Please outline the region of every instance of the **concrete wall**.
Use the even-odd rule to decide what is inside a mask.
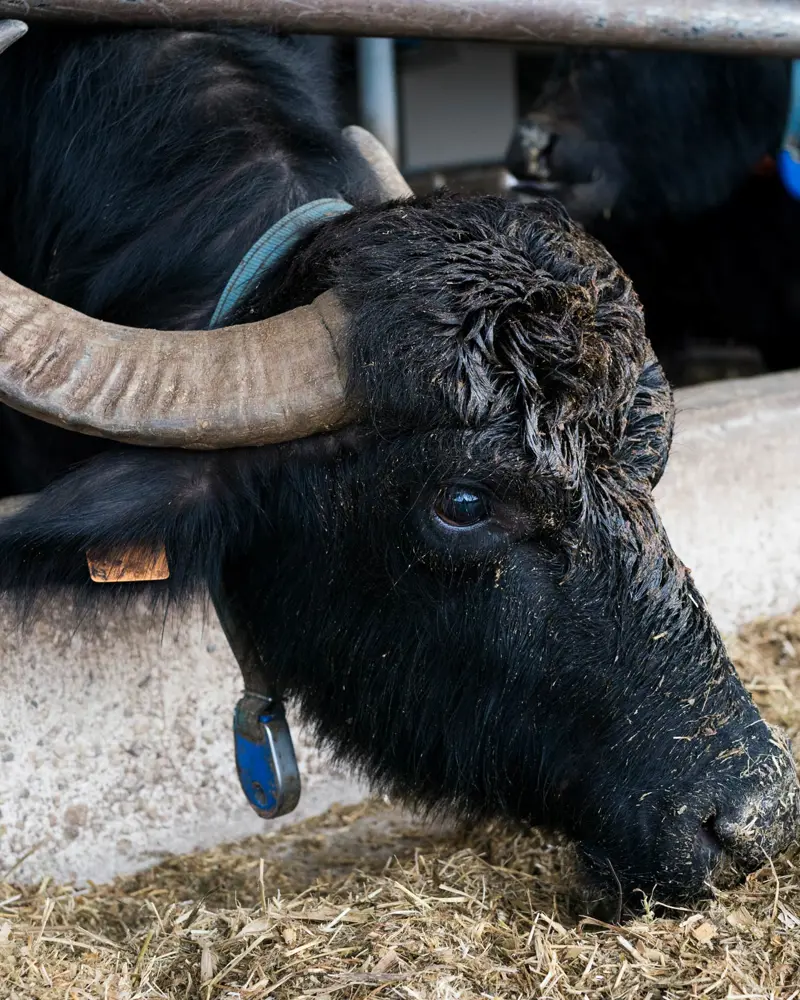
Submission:
[[[216,622],[194,611],[183,624],[171,622],[163,629],[141,610],[127,617],[79,627],[67,605],[24,638],[3,627],[3,666],[0,675],[0,878],[14,865],[14,878],[103,879],[147,865],[168,852],[180,852],[268,829],[245,804],[234,774],[230,720],[239,691],[239,675]],[[690,567],[724,629],[761,613],[788,610],[800,601],[800,372],[689,389],[679,394],[680,417],[674,451],[658,498],[677,551]],[[357,800],[364,790],[318,755],[300,730],[294,729],[305,783],[300,809],[289,820],[326,808],[333,801]]]
[[[676,551],[689,566],[720,627],[726,632],[760,615],[785,612],[800,604],[800,371],[747,379],[731,380],[688,388],[677,392],[678,416],[675,439],[666,474],[657,491],[658,505]]]
[[[398,81],[401,111],[402,169],[411,171],[453,166],[502,162],[516,122],[515,52],[512,47],[482,43],[449,43],[423,42],[420,51],[423,58],[401,60]]]

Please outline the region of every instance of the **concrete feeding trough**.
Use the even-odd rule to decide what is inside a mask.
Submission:
[[[181,621],[160,622],[143,610],[79,626],[67,604],[22,635],[3,617],[3,668],[0,683],[0,876],[12,871],[13,881],[33,882],[47,875],[59,880],[101,880],[146,867],[167,853],[186,852],[274,828],[254,815],[245,802],[235,774],[231,730],[232,709],[239,695],[240,674],[213,614],[195,608]],[[677,392],[679,419],[670,463],[658,491],[659,506],[676,550],[690,568],[720,627],[727,632],[759,615],[786,612],[800,602],[800,371],[696,386]],[[308,734],[298,727],[294,731],[304,786],[299,810],[277,823],[291,822],[325,809],[333,802],[355,802],[365,794],[364,787],[314,749]]]

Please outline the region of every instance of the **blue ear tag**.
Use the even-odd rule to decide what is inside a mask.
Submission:
[[[787,191],[793,198],[800,200],[800,60],[794,60],[792,64],[792,80],[790,109],[785,132],[782,143],[782,147],[777,159],[778,172]]]
[[[301,782],[289,727],[280,701],[246,693],[237,704],[234,715],[234,736],[236,767],[241,786],[251,807],[263,818],[272,819],[294,810],[300,798]]]
[[[267,666],[262,659],[235,594],[230,592],[220,580],[210,590],[220,623],[242,674],[245,690],[234,711],[233,728],[236,769],[241,786],[249,804],[262,818],[272,819],[293,811],[300,799],[301,783],[291,735],[280,695],[267,676]]]

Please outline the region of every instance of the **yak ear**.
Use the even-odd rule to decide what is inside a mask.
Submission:
[[[618,455],[619,460],[629,466],[632,476],[647,483],[654,489],[663,475],[672,442],[675,410],[672,390],[657,359],[651,350],[639,377],[628,415],[626,431]]]
[[[206,455],[191,452],[135,451],[101,455],[22,503],[5,503],[6,511],[0,510],[0,594],[6,595],[25,616],[40,609],[67,590],[82,604],[125,601],[144,592],[156,599],[181,600],[215,582],[223,556],[234,544],[248,544],[247,528],[255,523],[252,514],[256,488],[241,460],[235,466],[226,452]],[[96,583],[91,579],[87,557],[92,554],[101,561],[134,550],[164,555],[169,571],[168,578],[146,583]],[[231,481],[231,467],[236,468],[236,482]]]

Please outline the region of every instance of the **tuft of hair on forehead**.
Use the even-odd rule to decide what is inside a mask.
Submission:
[[[478,222],[468,242],[455,241],[449,248],[447,266],[438,296],[431,290],[422,307],[448,347],[442,358],[441,383],[459,416],[466,424],[479,424],[502,414],[515,414],[522,420],[523,440],[529,448],[550,431],[564,432],[574,423],[589,421],[597,430],[612,429],[608,418],[629,398],[645,359],[643,315],[630,283],[603,248],[574,225],[559,208],[548,202],[524,219],[508,209],[491,227]]]
[[[335,288],[351,314],[355,387],[365,395],[377,420],[404,426],[448,422],[470,427],[515,424],[528,451],[548,452],[556,466],[573,466],[576,450],[612,450],[624,430],[625,417],[648,350],[641,306],[629,280],[606,250],[572,221],[558,203],[545,198],[526,205],[494,197],[466,198],[440,194],[414,201],[358,211],[324,226],[287,275],[288,281],[303,281],[303,271]]]

